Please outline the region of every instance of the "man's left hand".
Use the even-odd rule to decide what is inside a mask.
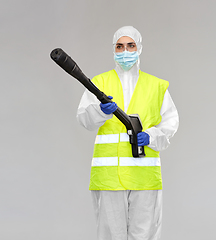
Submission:
[[[149,140],[150,136],[146,133],[144,132],[140,132],[137,134],[137,138],[138,146],[144,146],[149,144]]]

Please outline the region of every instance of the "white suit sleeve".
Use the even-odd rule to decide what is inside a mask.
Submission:
[[[97,129],[105,123],[105,121],[111,118],[112,118],[113,114],[110,114],[108,115],[102,112],[99,105],[100,105],[100,101],[90,92],[87,90],[86,89],[81,99],[77,112],[77,119],[80,125],[81,125],[87,129],[90,130],[95,130]]]
[[[179,125],[179,118],[177,110],[167,89],[164,96],[164,98],[160,113],[162,117],[161,121],[158,125],[148,129],[144,131],[149,134],[150,138],[150,144],[147,146],[149,147],[156,151],[160,151],[165,149],[169,146],[170,142],[169,140],[173,137],[177,130]]]

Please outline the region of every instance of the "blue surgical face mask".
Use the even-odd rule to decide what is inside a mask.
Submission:
[[[122,68],[124,71],[128,71],[136,62],[138,60],[139,56],[137,52],[137,51],[132,52],[126,51],[119,53],[115,53],[114,60],[118,63],[119,63]]]

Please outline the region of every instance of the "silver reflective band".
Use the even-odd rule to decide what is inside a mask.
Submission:
[[[114,143],[118,143],[119,141],[119,134],[108,134],[106,135],[97,135],[95,140],[95,144],[99,144]],[[120,133],[120,142],[129,142],[129,135],[126,133]]]
[[[126,157],[122,157],[120,158],[119,159],[119,166],[161,166],[160,158],[152,158],[148,157],[140,158]],[[99,158],[93,158],[92,161],[92,166],[118,166],[118,157],[103,157]]]
[[[118,166],[118,157],[103,157],[99,158],[93,158],[92,161],[92,166]]]
[[[120,133],[120,142],[129,142],[129,135],[126,133]]]
[[[95,144],[99,144],[114,143],[118,143],[119,141],[119,134],[108,134],[106,135],[97,135],[95,140]]]

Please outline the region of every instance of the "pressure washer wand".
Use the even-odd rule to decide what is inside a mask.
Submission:
[[[75,78],[81,83],[91,92],[97,97],[100,102],[105,103],[111,102],[113,101],[108,98],[108,96],[101,91],[94,85],[90,79],[86,77],[84,73],[81,70],[73,59],[65,53],[62,49],[58,48],[56,48],[51,52],[50,57],[62,68],[69,74]],[[118,107],[117,106],[117,110],[113,113],[125,126],[129,135],[131,146],[132,144],[132,153],[134,157],[140,157],[145,156],[144,149],[143,145],[142,147],[141,147],[137,145],[137,133],[142,131],[142,125],[140,120],[138,114],[131,115],[127,115],[123,110]]]

